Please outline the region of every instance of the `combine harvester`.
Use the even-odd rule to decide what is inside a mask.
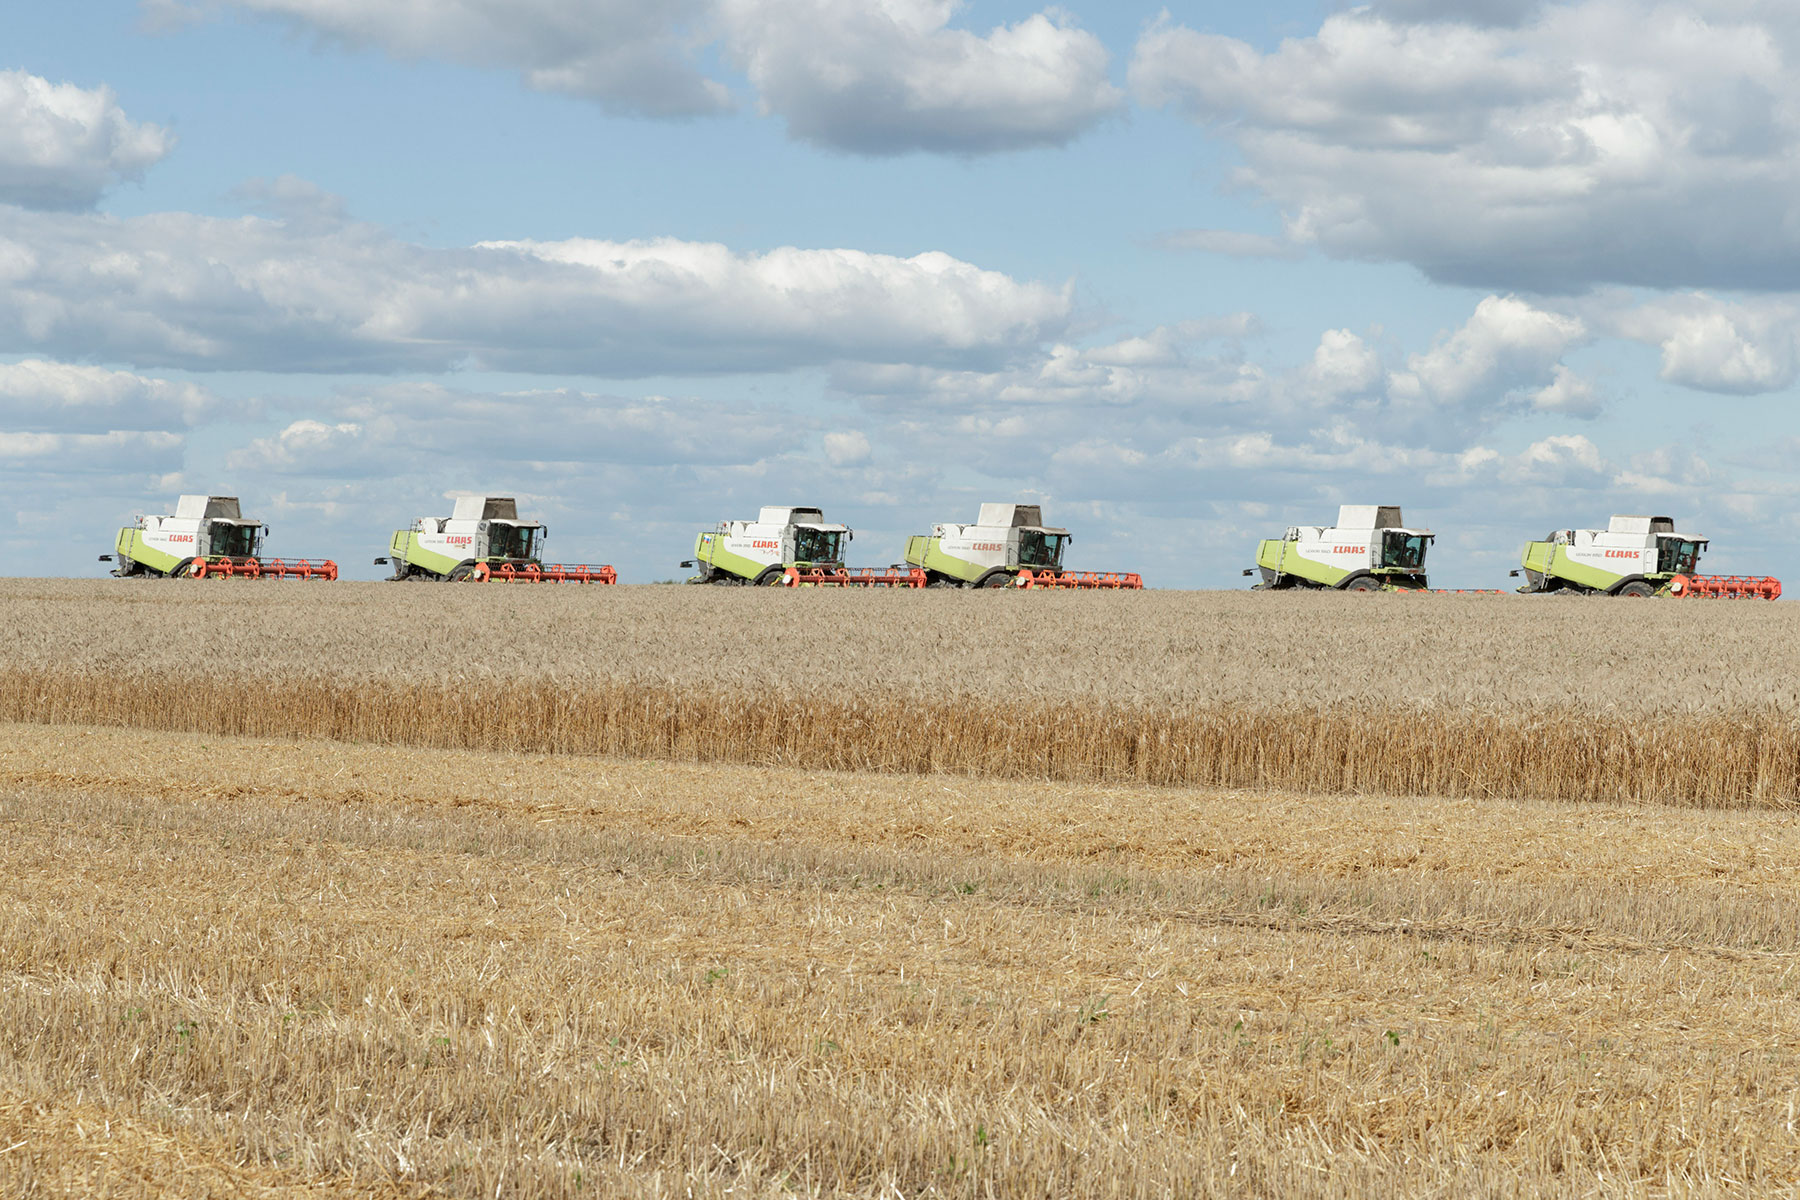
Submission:
[[[1709,539],[1675,531],[1672,519],[1664,516],[1613,515],[1606,530],[1553,530],[1544,540],[1525,544],[1521,566],[1528,582],[1516,589],[1522,593],[1602,594],[1638,598],[1654,596],[1777,599],[1781,593],[1780,581],[1771,577],[1705,576],[1694,574],[1701,553]]]
[[[293,579],[335,581],[338,576],[337,564],[331,560],[261,558],[262,540],[268,529],[261,521],[243,518],[236,496],[181,495],[173,515],[138,516],[134,525],[118,530],[115,554],[100,555],[101,562],[117,562],[111,573],[117,577],[221,579]]]
[[[942,523],[934,525],[930,534],[909,537],[904,556],[907,564],[924,574],[926,587],[1142,590],[1142,578],[1137,573],[1064,571],[1062,563],[1064,549],[1073,540],[1066,529],[1043,526],[1039,505],[982,503],[975,524]]]
[[[374,565],[394,565],[391,581],[506,582],[615,584],[617,576],[613,566],[542,564],[538,554],[548,532],[540,522],[519,520],[514,497],[480,495],[457,497],[450,518],[422,517],[392,535],[389,557],[375,558]]]
[[[1283,539],[1259,541],[1255,568],[1244,570],[1244,575],[1262,574],[1256,590],[1303,588],[1355,591],[1428,591],[1425,563],[1427,549],[1436,536],[1429,530],[1404,528],[1400,506],[1342,505],[1335,527],[1289,527]]]
[[[693,559],[684,561],[681,567],[698,569],[689,584],[780,586],[814,585],[912,587],[924,587],[924,574],[905,569],[845,568],[842,562],[843,548],[855,535],[846,525],[825,522],[820,508],[797,506],[763,506],[756,521],[723,521],[713,530],[698,534]]]

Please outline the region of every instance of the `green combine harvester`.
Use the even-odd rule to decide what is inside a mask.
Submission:
[[[1261,574],[1257,589],[1311,588],[1350,591],[1427,591],[1426,553],[1435,536],[1430,530],[1405,528],[1399,506],[1373,505],[1342,505],[1336,525],[1290,527],[1282,539],[1261,540],[1257,548],[1256,567],[1245,571],[1245,575]]]
[[[1613,515],[1606,529],[1552,530],[1544,540],[1525,544],[1521,567],[1527,582],[1516,590],[1525,593],[1560,593],[1645,598],[1654,596],[1776,599],[1781,593],[1780,581],[1771,577],[1705,576],[1695,574],[1699,559],[1710,539],[1676,531],[1672,518],[1665,516]]]
[[[389,556],[374,559],[375,565],[393,565],[392,581],[617,583],[613,566],[544,564],[539,556],[548,531],[540,522],[520,520],[514,497],[474,494],[456,498],[451,517],[422,517],[392,535]]]
[[[115,577],[172,578],[337,580],[337,564],[330,560],[263,558],[262,547],[267,528],[261,521],[244,518],[236,496],[181,495],[173,515],[139,515],[133,525],[118,530],[114,554],[100,555],[100,561],[116,563],[112,573]]]

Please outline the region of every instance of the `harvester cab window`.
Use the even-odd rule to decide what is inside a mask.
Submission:
[[[507,524],[493,523],[489,525],[489,556],[513,559],[536,559],[540,529],[534,526],[519,526]]]
[[[1023,567],[1042,567],[1060,569],[1066,535],[1051,534],[1030,530],[1023,530],[1020,538],[1019,565]]]
[[[1396,531],[1389,531],[1384,536],[1382,566],[1417,572],[1423,568],[1428,538],[1423,535],[1411,535]]]
[[[1658,568],[1659,573],[1678,574],[1691,574],[1696,570],[1699,553],[1705,542],[1668,537],[1658,538],[1659,561]]]
[[[236,524],[214,523],[210,530],[210,554],[216,556],[224,555],[234,558],[252,557],[256,555],[258,526],[247,524]]]
[[[797,528],[795,542],[795,561],[811,563],[839,561],[841,536],[840,532],[801,528]]]

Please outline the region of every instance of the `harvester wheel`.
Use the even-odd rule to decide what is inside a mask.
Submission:
[[[1363,575],[1350,580],[1344,587],[1344,591],[1359,592],[1369,592],[1383,590],[1383,585],[1377,578],[1367,575]]]
[[[976,586],[986,589],[999,588],[1005,588],[1013,585],[1015,578],[1012,574],[1002,571],[997,571],[983,578]]]
[[[756,578],[755,586],[787,586],[786,568],[778,565],[769,567]]]
[[[1622,597],[1633,598],[1641,598],[1654,596],[1655,590],[1653,586],[1646,581],[1638,580],[1633,580],[1619,587],[1615,594]]]
[[[447,577],[449,582],[464,582],[468,580],[473,570],[472,566],[468,564],[462,564],[453,568]]]

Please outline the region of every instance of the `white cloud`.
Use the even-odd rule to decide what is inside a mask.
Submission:
[[[1389,384],[1392,394],[1401,399],[1427,398],[1440,404],[1460,405],[1469,404],[1498,405],[1508,393],[1549,377],[1554,385],[1554,372],[1564,354],[1587,339],[1584,323],[1574,317],[1539,309],[1515,297],[1489,296],[1480,302],[1470,320],[1427,352],[1409,356],[1406,371],[1396,373]]]
[[[1664,286],[1790,287],[1800,267],[1800,23],[1793,5],[1769,0],[1588,0],[1548,5],[1413,0],[1331,15],[1311,37],[1289,39],[1266,53],[1238,40],[1159,22],[1140,39],[1131,69],[1133,92],[1145,104],[1179,108],[1234,142],[1246,160],[1239,179],[1279,205],[1290,237],[1340,257],[1409,261],[1437,280],[1537,290],[1577,290],[1603,282]]]
[[[612,111],[669,117],[704,116],[736,107],[729,89],[702,65],[715,52],[740,65],[757,91],[762,112],[784,118],[793,136],[836,149],[877,155],[924,150],[971,154],[1066,142],[1122,108],[1122,95],[1107,79],[1109,57],[1103,45],[1054,8],[980,34],[949,27],[959,5],[951,0],[507,0],[448,0],[428,5],[412,0],[200,0],[181,15],[236,10],[272,17],[351,46],[377,46],[402,59],[426,58],[517,71],[529,88],[590,98]]]
[[[1069,289],[1019,281],[933,251],[907,258],[843,249],[778,249],[762,254],[735,253],[725,246],[678,241],[498,243],[446,250],[408,243],[370,226],[315,227],[253,218],[226,220],[172,212],[124,220],[0,209],[0,352],[101,356],[147,365],[315,371],[445,370],[466,364],[528,372],[578,372],[617,378],[663,373],[784,370],[845,360],[947,364],[995,362],[1060,331],[1072,309]]]
[[[399,462],[474,463],[514,469],[551,465],[576,469],[631,467],[660,470],[742,466],[790,449],[813,434],[818,421],[800,412],[764,410],[697,399],[654,396],[631,398],[563,389],[491,393],[450,388],[434,383],[400,383],[344,391],[273,435],[255,439],[226,458],[233,469],[351,481],[392,473]],[[855,450],[859,437],[864,458],[870,449],[865,434],[852,431],[826,435],[826,449]]]
[[[300,469],[340,475],[354,464],[357,475],[373,463],[368,456],[363,427],[355,422],[327,423],[311,419],[301,419],[291,423],[271,437],[254,439],[248,446],[227,455],[223,464],[231,471],[255,475],[270,473],[290,473]]]
[[[134,474],[157,474],[180,469],[185,440],[180,434],[154,431],[113,431],[100,434],[28,432],[0,432],[0,459],[10,471],[58,476],[95,473]]]
[[[211,393],[193,384],[157,379],[122,371],[29,358],[13,364],[0,364],[0,425],[13,431],[34,430],[49,432],[103,432],[119,430],[159,430],[177,426],[191,426],[220,410],[221,404]]]
[[[1590,419],[1599,415],[1602,405],[1591,383],[1563,364],[1559,363],[1553,367],[1552,382],[1535,392],[1531,398],[1531,406],[1534,410]]]
[[[823,440],[826,456],[833,465],[841,466],[852,465],[867,461],[871,453],[871,444],[866,434],[855,430],[846,432],[832,432],[825,434]]]
[[[34,208],[68,210],[92,208],[103,192],[121,180],[134,179],[173,149],[173,137],[162,127],[129,121],[110,88],[85,89],[68,83],[56,84],[19,70],[0,70],[0,202]]]
[[[1800,333],[1800,307],[1792,298],[1763,298],[1745,302],[1727,302],[1701,293],[1659,297],[1636,306],[1603,299],[1593,306],[1596,320],[1618,335],[1659,347],[1662,379],[1695,389],[1730,394],[1757,394],[1781,390],[1795,381],[1797,366],[1796,336]]]
[[[428,4],[412,0],[198,0],[182,13],[190,17],[232,9],[278,19],[350,47],[376,46],[401,59],[441,59],[466,65],[517,70],[534,90],[569,93],[594,100],[613,111],[662,116],[688,116],[721,111],[733,106],[726,88],[703,74],[695,59],[708,37],[699,30],[711,19],[711,0],[438,0]]]
[[[1097,38],[1076,28],[1057,10],[980,34],[948,27],[958,4],[941,0],[721,0],[728,42],[758,92],[763,112],[783,116],[793,136],[825,146],[877,155],[919,150],[976,153],[1067,142],[1122,107],[1123,95],[1107,79],[1109,55]]]
[[[1307,369],[1309,377],[1329,394],[1339,395],[1365,392],[1381,380],[1382,372],[1379,354],[1351,330],[1328,330],[1324,333]]]

